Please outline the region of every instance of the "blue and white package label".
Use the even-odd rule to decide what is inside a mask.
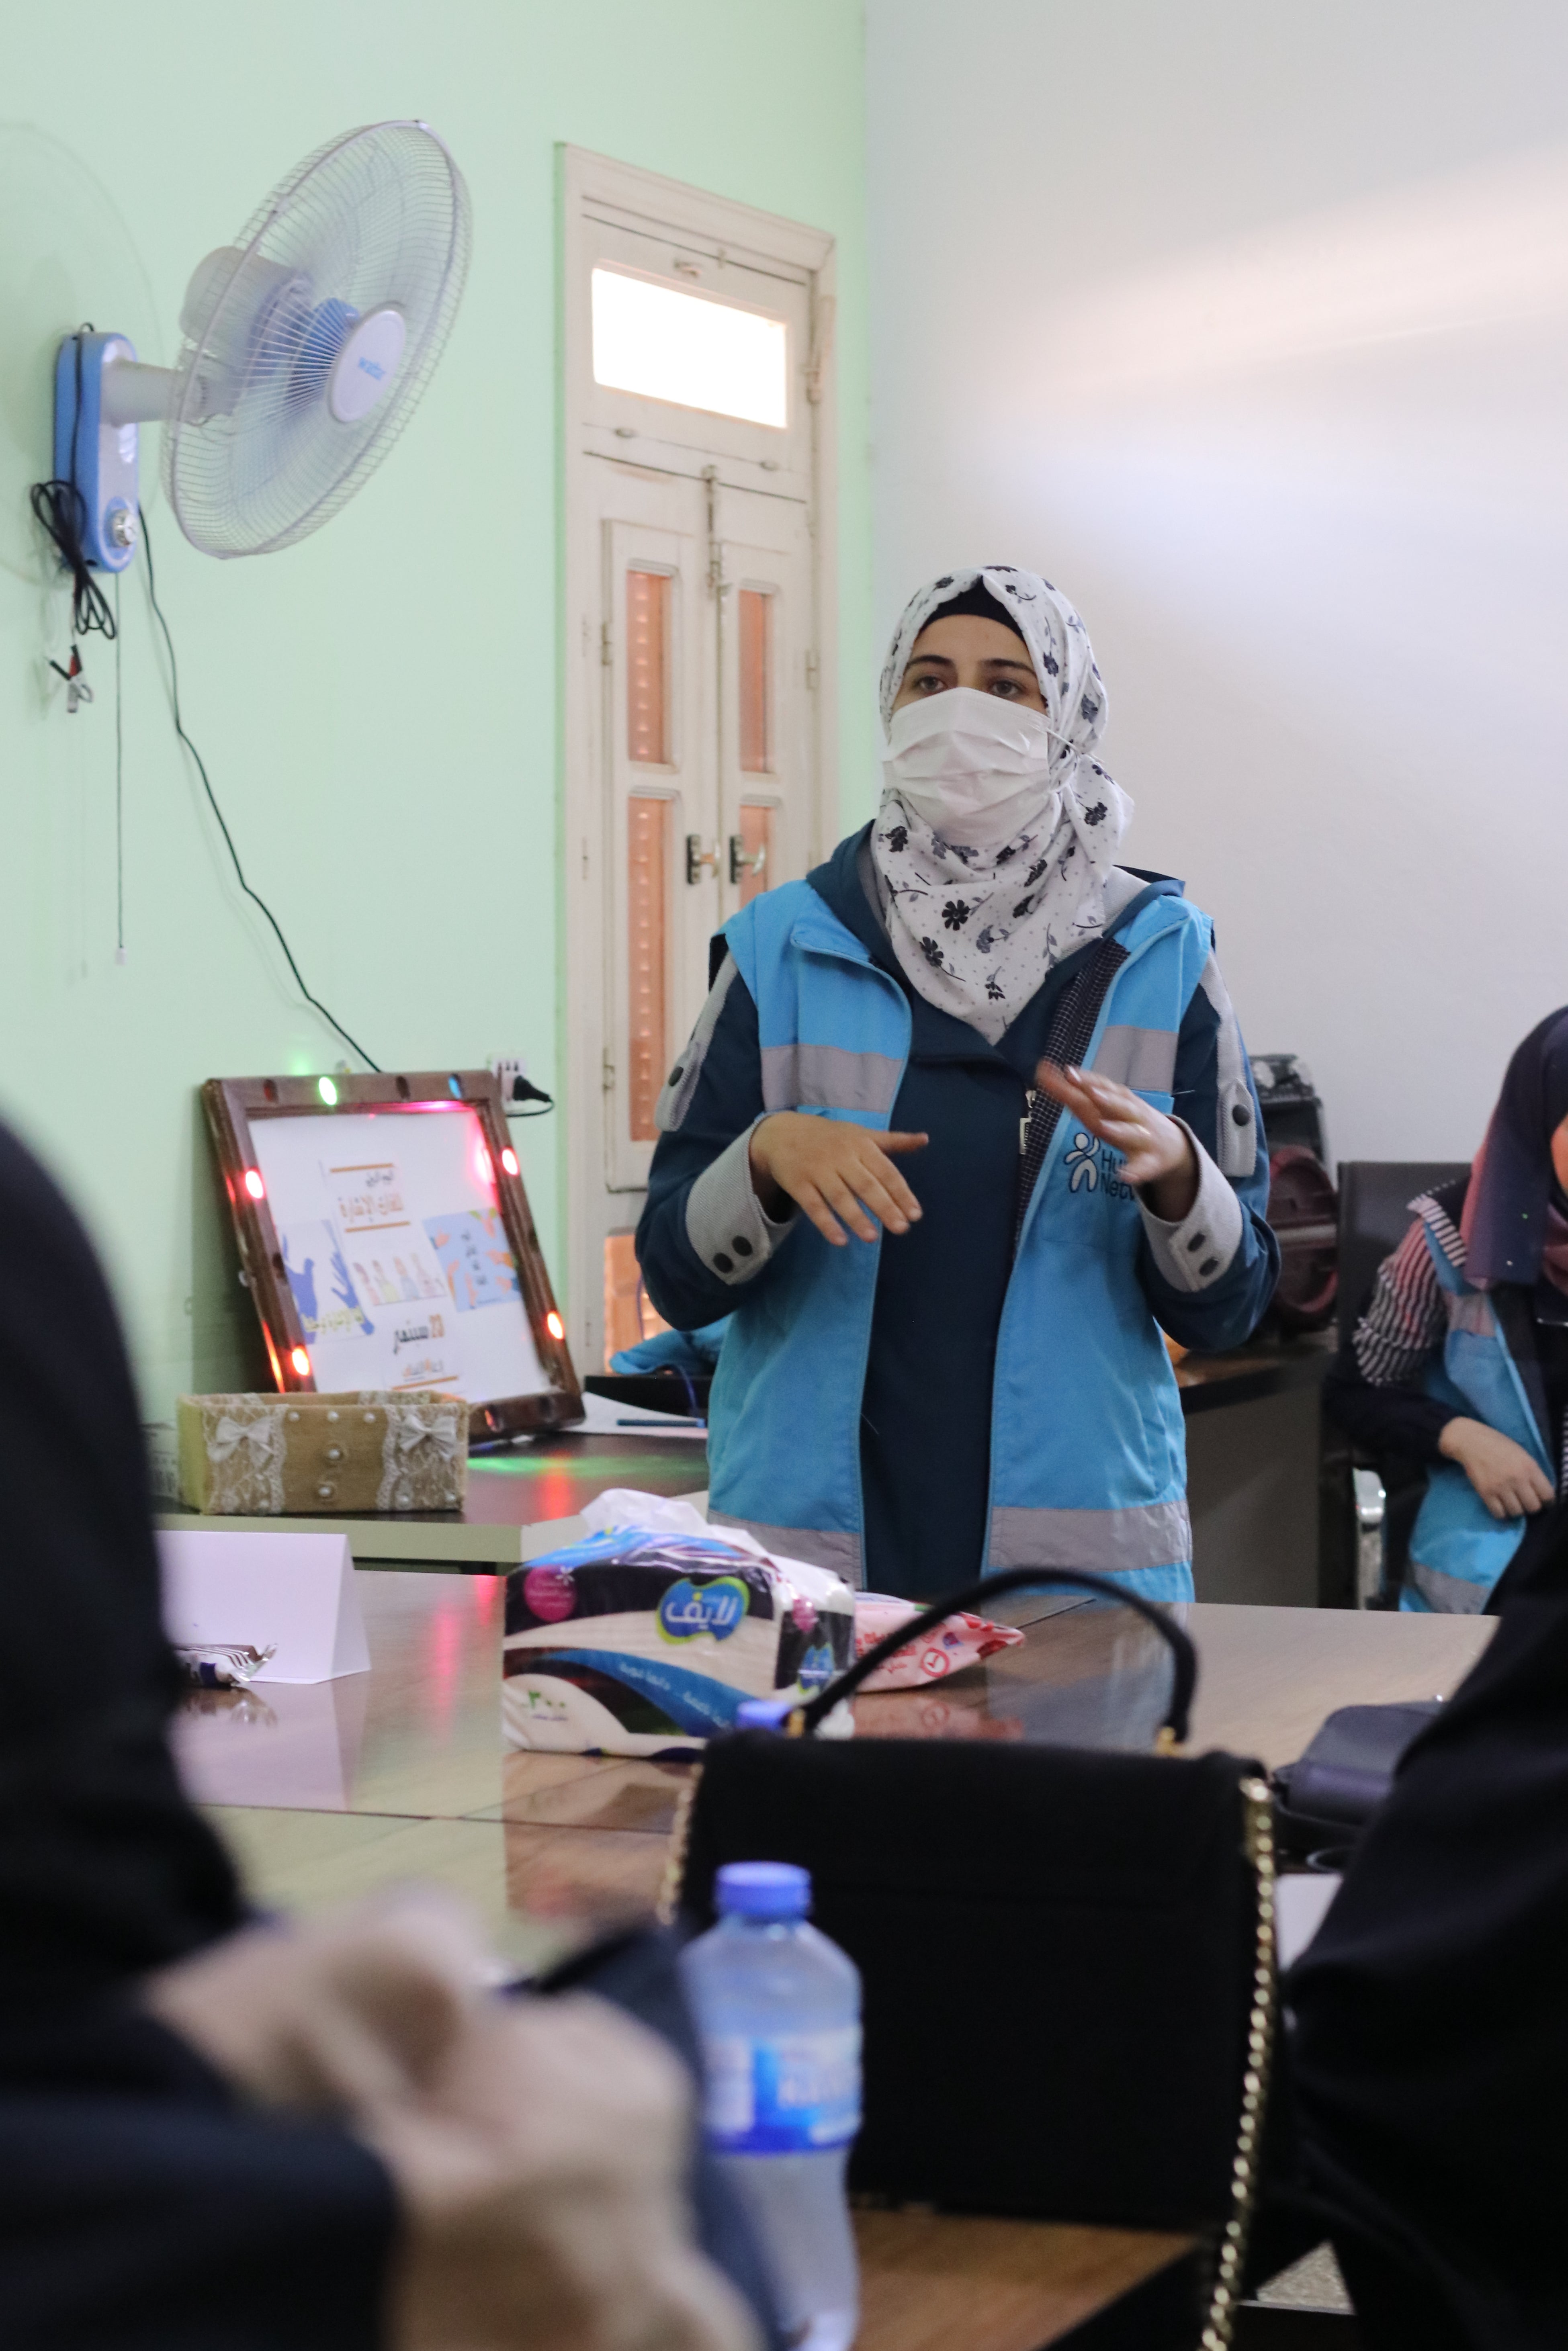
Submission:
[[[858,2024],[813,2032],[779,2035],[763,2042],[738,2035],[716,2035],[705,2039],[707,2081],[705,2133],[709,2146],[726,2153],[763,2154],[808,2153],[844,2146],[855,2137],[861,2123],[861,2031]]]

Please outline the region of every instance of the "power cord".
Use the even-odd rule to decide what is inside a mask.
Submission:
[[[115,675],[115,805],[117,929],[116,964],[123,966],[127,959],[124,921],[123,738],[122,716],[121,643],[120,632],[120,574],[113,574]]]
[[[503,1105],[507,1118],[523,1120],[548,1115],[555,1108],[553,1097],[523,1076],[513,1080],[513,1091],[510,1100]],[[511,1105],[518,1102],[538,1103],[539,1107],[535,1109],[515,1108]]]
[[[195,763],[209,804],[215,818],[242,891],[258,907],[271,927],[302,996],[374,1073],[382,1073],[381,1067],[308,987],[287,941],[271,908],[249,883],[200,753],[183,726],[180,701],[176,657],[172,634],[156,593],[153,556],[145,512],[139,507],[142,549],[146,559],[149,598],[163,638],[169,658],[172,709],[175,732]]]

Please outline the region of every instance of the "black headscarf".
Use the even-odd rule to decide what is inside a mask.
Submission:
[[[1568,2267],[1562,2255],[1568,2169],[1568,1505],[1533,1524],[1504,1582],[1500,1627],[1484,1656],[1401,1764],[1391,1795],[1360,1843],[1336,1900],[1288,1987],[1295,2021],[1292,2069],[1305,2184],[1331,2221],[1368,2346],[1423,2351],[1560,2351],[1568,2341]]]
[[[241,1917],[235,1877],[225,1852],[181,1790],[166,1738],[179,1681],[162,1628],[157,1563],[139,1416],[124,1346],[106,1286],[84,1232],[49,1178],[13,1135],[0,1127],[0,2037],[25,2028],[30,2015],[109,1989],[227,1931]]]
[[[1544,1270],[1562,1287],[1568,1287],[1568,1275],[1557,1260],[1568,1238],[1568,1201],[1557,1186],[1551,1158],[1551,1138],[1568,1113],[1568,1010],[1565,1007],[1541,1022],[1514,1051],[1473,1170],[1463,1213],[1468,1279],[1480,1286],[1506,1283],[1532,1287]]]

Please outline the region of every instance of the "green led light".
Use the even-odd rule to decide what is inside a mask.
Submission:
[[[321,1076],[318,1081],[318,1091],[323,1103],[329,1106],[335,1106],[338,1101],[338,1090],[332,1079],[327,1076]]]

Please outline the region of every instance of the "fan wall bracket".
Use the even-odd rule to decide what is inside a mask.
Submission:
[[[63,340],[57,352],[55,375],[54,470],[57,479],[72,481],[83,505],[82,549],[91,565],[118,573],[131,563],[139,537],[139,431],[137,422],[118,420],[115,402],[106,401],[106,390],[120,371],[141,376],[162,376],[166,371],[135,366],[135,349],[125,336],[85,330]]]

